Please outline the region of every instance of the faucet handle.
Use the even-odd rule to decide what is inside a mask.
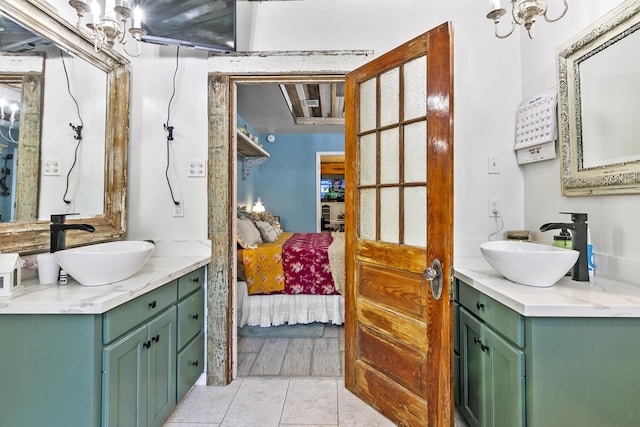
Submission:
[[[65,223],[66,219],[66,216],[71,215],[79,215],[79,213],[65,213],[63,214],[51,214],[51,222],[55,224],[61,224]]]
[[[588,217],[588,213],[582,213],[562,212],[558,212],[561,214],[566,214],[571,215],[571,221],[575,223],[583,223],[587,222]]]

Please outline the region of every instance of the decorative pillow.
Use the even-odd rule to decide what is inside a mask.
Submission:
[[[260,233],[261,237],[264,242],[269,242],[271,243],[276,241],[279,235],[274,226],[268,222],[262,221],[256,221],[255,224]]]
[[[277,217],[272,214],[268,212],[263,212],[261,213],[250,213],[250,219],[255,223],[261,221],[266,222],[272,225],[278,234],[282,234],[282,230]]]
[[[256,249],[259,243],[263,243],[260,234],[260,233],[251,220],[243,218],[238,218],[237,225],[237,241],[243,248],[248,249]]]

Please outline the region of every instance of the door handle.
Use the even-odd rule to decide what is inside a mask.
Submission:
[[[437,300],[441,299],[443,287],[442,274],[442,266],[440,261],[436,258],[432,263],[431,267],[426,268],[423,273],[424,278],[430,282],[430,286],[433,297]]]

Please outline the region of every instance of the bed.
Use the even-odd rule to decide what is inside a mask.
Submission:
[[[342,295],[344,284],[344,233],[296,233],[280,232],[276,224],[269,221],[269,214],[252,214],[251,218],[238,217],[238,286],[237,290],[238,304],[238,327],[246,325],[266,327],[284,324],[303,324],[317,322],[341,325],[344,319],[344,299]]]

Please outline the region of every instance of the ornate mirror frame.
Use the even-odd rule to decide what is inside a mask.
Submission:
[[[560,47],[557,54],[558,84],[559,143],[561,154],[561,184],[563,196],[581,196],[615,194],[640,193],[640,161],[635,161],[583,168],[582,125],[579,66],[582,61],[600,52],[617,41],[630,35],[640,36],[640,31],[636,33],[640,26],[640,1],[633,0],[625,2]],[[637,52],[630,52],[630,56],[637,56]]]
[[[68,247],[91,243],[122,239],[126,234],[127,164],[127,156],[129,117],[130,68],[129,61],[115,51],[108,50],[96,52],[92,44],[58,13],[56,9],[44,0],[0,0],[0,12],[38,33],[69,53],[87,61],[105,72],[107,77],[107,116],[106,121],[104,210],[103,214],[89,219],[75,220],[69,217],[68,222],[88,222],[96,228],[95,233],[69,233],[67,237]],[[49,221],[5,223],[0,224],[0,252],[25,254],[48,251],[50,246]],[[20,152],[21,163],[39,170],[40,162],[40,141],[36,146],[24,153]],[[25,185],[37,194],[38,185],[38,173],[30,173],[26,181],[21,181],[21,185]]]

